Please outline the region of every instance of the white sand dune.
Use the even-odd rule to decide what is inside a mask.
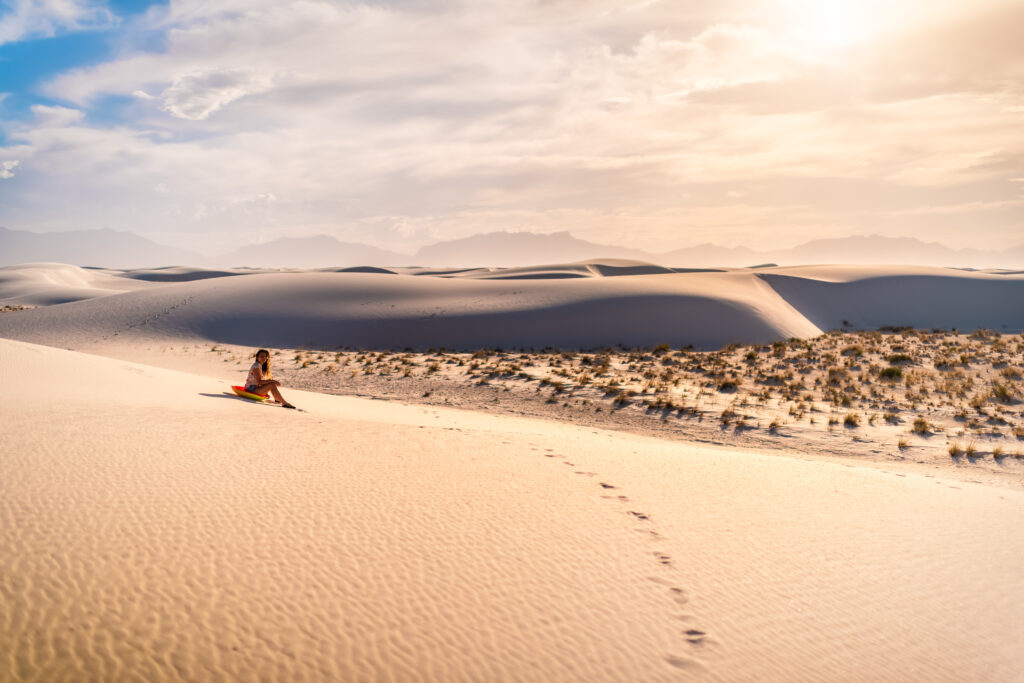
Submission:
[[[118,338],[196,340],[281,347],[474,348],[595,348],[619,345],[646,346],[663,343],[709,349],[736,342],[761,343],[792,337],[810,337],[841,326],[872,329],[885,325],[1024,331],[1024,276],[921,267],[852,267],[834,266],[602,276],[602,270],[648,268],[628,263],[593,263],[515,270],[510,280],[489,277],[507,271],[479,269],[462,273],[430,276],[401,273],[322,272],[269,272],[147,285],[145,289],[71,304],[58,311],[42,309],[0,316],[0,336],[44,343],[58,338],[65,347],[86,348]],[[140,282],[97,273],[103,282]],[[52,277],[61,276],[71,267],[51,266]],[[45,287],[27,298],[42,299]],[[562,280],[558,274],[581,274]]]
[[[821,266],[781,268],[759,274],[761,278],[810,321],[821,329],[835,329],[845,326],[861,329],[874,329],[887,325],[968,330],[987,327],[999,331],[1020,332],[1024,327],[1024,278],[1014,274],[997,274],[925,267],[908,267]]]
[[[313,346],[332,348],[342,346],[447,348],[646,345],[669,343],[713,347],[736,341],[766,341],[795,336],[812,336],[820,332],[761,281],[745,273],[711,273],[542,281],[504,281],[350,273],[303,272],[263,274],[180,283],[75,305],[56,312],[43,309],[0,317],[0,336],[33,341],[62,338],[74,348],[119,337],[146,339],[199,339],[244,344],[268,344],[276,347]]]
[[[0,267],[0,303],[36,306],[47,306],[101,297],[144,288],[147,283],[134,282],[112,274],[108,271],[82,268],[77,266],[54,263],[33,263],[13,266]]]
[[[214,269],[180,266],[171,266],[159,268],[113,271],[121,277],[132,279],[159,282],[181,282],[249,274],[257,272],[268,272],[267,270],[251,269]]]
[[[288,395],[308,412],[297,413],[224,395],[230,382],[16,342],[0,341],[0,381],[15,400],[4,401],[0,455],[0,680],[421,680],[1012,681],[1024,670],[1024,587],[1019,574],[1024,548],[1024,493],[902,472],[707,448],[526,420],[297,392]]]

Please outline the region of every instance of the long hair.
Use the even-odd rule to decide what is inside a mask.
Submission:
[[[271,379],[270,358],[270,352],[265,349],[259,349],[256,353],[256,358],[262,353],[267,354],[267,359],[262,365],[263,375],[265,379]]]

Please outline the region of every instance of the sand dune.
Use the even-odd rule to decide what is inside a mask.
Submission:
[[[14,266],[0,267],[0,303],[36,306],[47,306],[94,298],[144,288],[147,283],[137,283],[112,274],[108,271],[82,268],[72,265],[52,263],[35,263]]]
[[[812,336],[820,332],[761,281],[745,273],[709,273],[543,281],[495,281],[471,279],[380,276],[376,274],[307,272],[263,274],[181,283],[75,305],[58,312],[43,309],[0,317],[0,336],[34,341],[77,335],[68,345],[76,346],[117,336],[212,340],[230,343],[335,348],[339,346],[480,348],[485,347],[585,347],[666,343],[713,347],[740,340],[765,342],[793,336]]]
[[[596,263],[516,270],[512,277],[536,275],[537,279],[494,279],[504,271],[477,270],[443,276],[349,272],[266,272],[233,277],[202,278],[198,272],[181,272],[192,281],[146,285],[145,289],[76,303],[58,311],[42,309],[0,316],[0,335],[28,341],[65,340],[61,343],[80,349],[115,338],[197,340],[282,347],[505,348],[648,346],[660,343],[709,349],[736,342],[761,343],[792,337],[809,337],[843,326],[871,329],[887,325],[1018,331],[1024,329],[1024,277],[933,268],[816,267],[602,276],[607,269],[647,269],[648,265]],[[4,292],[13,300],[41,301],[53,296],[51,279],[62,277],[71,281],[60,290],[81,289],[74,278],[90,282],[95,296],[111,292],[100,287],[140,281],[63,266],[23,268]],[[587,275],[568,279],[551,278],[556,273]],[[31,292],[25,272],[34,272]]]
[[[204,279],[250,274],[264,271],[249,269],[238,269],[222,270],[180,266],[147,269],[140,269],[121,271],[112,271],[121,277],[132,279],[159,282],[183,282]]]
[[[0,680],[254,680],[847,680],[1013,680],[1024,667],[1019,559],[1024,553],[1024,493],[925,476],[687,445],[526,420],[291,391],[304,414],[226,396],[228,381],[1,340],[0,382],[19,400],[4,402],[0,470]]]
[[[795,268],[760,274],[762,278],[815,325],[823,329],[835,329],[845,326],[861,329],[872,329],[887,325],[908,326],[923,328],[962,329],[992,328],[1001,331],[1020,331],[1024,325],[1024,280],[1017,276],[951,271],[938,272],[932,268],[910,268],[895,273],[890,269],[871,269],[839,268],[810,270]]]

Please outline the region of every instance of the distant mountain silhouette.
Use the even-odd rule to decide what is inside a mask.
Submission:
[[[659,263],[673,267],[737,266],[746,266],[768,262],[765,252],[758,252],[745,247],[723,247],[708,243],[694,247],[678,249],[655,257]]]
[[[648,252],[621,247],[597,244],[575,238],[567,231],[549,234],[498,232],[474,235],[466,238],[442,242],[421,248],[414,257],[417,264],[433,266],[476,266],[503,267],[524,266],[571,262],[601,258],[631,259],[649,261],[659,258]]]
[[[770,263],[784,265],[826,263],[928,265],[959,267],[1024,269],[1024,244],[1003,251],[953,248],[912,238],[895,238],[876,235],[818,239],[791,248],[759,251],[743,247],[723,247],[708,243],[659,254],[619,246],[599,244],[581,240],[564,231],[550,234],[494,232],[428,245],[411,256],[362,244],[342,242],[330,236],[284,238],[261,244],[243,246],[235,251],[211,258],[186,249],[162,245],[132,233],[109,230],[99,230],[38,233],[0,228],[0,265],[45,261],[114,268],[149,268],[176,265],[212,267],[327,268],[382,267],[415,265],[431,267],[513,267],[611,259],[638,260],[670,267],[745,267]]]
[[[205,257],[194,251],[159,244],[133,233],[106,229],[96,230],[38,233],[0,228],[0,265],[9,265],[33,262],[58,262],[86,266],[117,268],[158,267],[176,264],[193,264],[205,261]]]
[[[840,258],[845,263],[916,264],[918,263],[955,266],[985,264],[990,265],[1001,259],[997,252],[986,252],[978,250],[955,250],[937,243],[927,243],[914,238],[893,238],[876,235],[814,240],[782,252],[789,263],[835,262]]]
[[[282,238],[265,243],[245,246],[209,260],[213,264],[226,267],[282,267],[303,268],[407,265],[412,260],[410,256],[362,244],[342,242],[330,236],[319,235],[301,238]]]
[[[724,266],[749,266],[759,263],[772,263],[780,265],[821,264],[827,263],[925,265],[984,268],[1024,268],[1024,245],[1003,251],[991,251],[972,249],[956,250],[937,243],[929,243],[913,238],[896,238],[871,235],[820,239],[801,244],[791,248],[763,251],[756,251],[741,247],[729,249],[708,244],[697,247],[676,250],[662,256],[664,265],[673,266],[713,265]]]

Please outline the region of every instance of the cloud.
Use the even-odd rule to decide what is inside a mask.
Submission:
[[[13,169],[20,164],[20,160],[9,160],[0,162],[0,179],[8,179],[14,177]]]
[[[598,0],[293,1],[279,0],[180,0],[151,10],[131,28],[158,39],[159,51],[121,51],[108,62],[67,71],[43,86],[43,94],[67,106],[39,108],[32,124],[6,124],[6,139],[25,140],[24,148],[0,150],[0,155],[32,160],[33,176],[70,194],[75,220],[163,231],[228,232],[240,225],[268,236],[328,232],[359,241],[427,240],[491,229],[572,229],[584,237],[609,239],[624,228],[659,240],[667,248],[726,229],[733,243],[839,230],[917,229],[907,210],[953,195],[959,205],[995,206],[1015,195],[1024,145],[1018,131],[1024,100],[1018,68],[1021,53],[1005,27],[1021,24],[1012,6],[954,0],[863,0],[856,12],[876,12],[886,30],[834,46],[819,38],[808,21],[797,0],[722,0],[716,3]],[[49,221],[70,220],[71,211],[32,198],[46,195],[42,186],[0,198],[0,220],[8,208]],[[1004,231],[1024,212],[1005,203]],[[120,102],[113,115],[94,117],[110,100]],[[991,31],[993,52],[982,49]]]
[[[162,109],[179,118],[197,121],[207,118],[210,114],[242,97],[268,91],[272,86],[272,78],[268,75],[246,70],[220,70],[186,74],[176,77],[171,85],[161,93]]]
[[[0,45],[27,39],[48,38],[63,32],[103,29],[116,24],[117,18],[102,3],[91,0],[4,0],[3,5],[7,10],[0,15]]]
[[[38,124],[49,127],[55,127],[66,126],[83,121],[86,112],[76,109],[59,106],[33,105],[30,109],[34,115]]]

